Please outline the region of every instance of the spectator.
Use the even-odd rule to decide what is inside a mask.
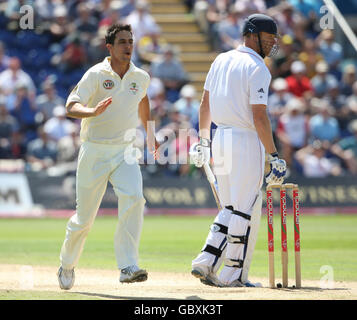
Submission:
[[[159,58],[163,53],[163,51],[167,43],[161,36],[161,32],[159,27],[155,28],[149,33],[141,38],[137,46],[138,54],[139,58],[142,63],[147,63],[151,64],[155,60]]]
[[[36,14],[40,17],[40,21],[41,20],[44,22],[50,21],[54,16],[54,11],[56,6],[59,6],[54,1],[44,0],[35,0],[34,6]]]
[[[4,138],[5,139],[10,140],[11,137],[13,132],[15,132],[19,130],[19,126],[18,122],[15,117],[9,114],[5,104],[5,99],[2,97],[0,101],[0,138]]]
[[[46,121],[53,116],[53,112],[54,108],[58,105],[62,105],[64,104],[64,100],[56,93],[55,84],[54,80],[50,77],[43,82],[41,86],[43,93],[37,96],[36,100],[36,104],[39,111],[43,114],[44,118],[44,121]]]
[[[73,33],[69,38],[69,42],[65,46],[63,53],[57,56],[57,58],[52,60],[55,65],[61,70],[66,73],[68,73],[76,69],[79,69],[84,67],[87,61],[87,56],[85,48],[80,41],[80,37],[77,33]]]
[[[11,20],[14,21],[19,21],[19,20],[21,16],[20,10],[21,6],[25,5],[29,5],[32,6],[33,2],[32,0],[11,0],[7,1],[4,12],[6,17]]]
[[[107,27],[100,27],[95,37],[91,40],[90,45],[87,50],[88,58],[88,64],[93,65],[100,62],[104,60],[105,57],[109,54],[108,50],[106,46],[105,37]]]
[[[163,83],[159,78],[155,77],[152,76],[149,68],[151,67],[149,66],[147,67],[148,71],[147,71],[150,75],[151,76],[151,80],[148,88],[147,91],[148,98],[151,100],[155,99],[156,97],[161,95],[162,96],[165,98],[165,88]],[[143,67],[144,71],[145,70],[147,69]]]
[[[357,104],[357,81],[355,81],[352,86],[352,91],[351,95],[348,96],[346,100],[346,104],[353,104],[353,103]]]
[[[303,173],[305,177],[314,178],[324,178],[330,176],[339,176],[342,172],[341,167],[330,159],[326,157],[326,149],[323,145],[321,141],[315,140],[312,144],[308,146],[297,151],[295,156],[297,161],[300,163],[303,169]]]
[[[351,64],[348,64],[344,69],[342,77],[342,80],[340,84],[340,91],[344,96],[348,96],[352,94],[354,92],[353,91],[352,87],[354,82],[356,82],[357,78],[356,77],[356,69],[355,65]]]
[[[235,0],[235,6],[240,10],[244,9],[244,12],[246,16],[249,16],[250,14],[257,13],[262,13],[266,12],[267,7],[266,6],[266,0]]]
[[[134,11],[136,7],[135,6],[136,0],[122,0],[121,2],[121,6],[119,10],[120,14],[121,17],[125,18]]]
[[[288,0],[291,5],[293,5],[307,20],[313,14],[318,14],[320,9],[323,4],[323,0],[316,0],[312,1],[306,0]]]
[[[290,99],[294,98],[292,94],[288,92],[287,81],[283,78],[277,78],[272,82],[271,87],[273,92],[268,98],[268,112],[271,122],[272,129],[274,136],[278,125],[278,121],[280,117],[283,113],[286,105]]]
[[[34,83],[29,75],[25,71],[21,69],[21,63],[18,57],[11,57],[9,63],[9,68],[0,73],[0,87],[2,90],[3,94],[8,95],[13,94],[15,89],[20,85],[18,84],[24,85],[27,89],[31,100],[34,100],[36,91]]]
[[[112,25],[119,22],[121,17],[120,18],[119,5],[118,7],[119,3],[116,1],[111,1],[109,4],[109,5],[108,9],[103,12],[101,12],[103,17],[99,22],[99,28],[108,28]]]
[[[198,17],[205,15],[205,19],[207,23],[202,22],[202,18],[198,21],[201,21],[201,26],[207,34],[209,39],[211,40],[211,44],[215,50],[219,51],[218,49],[220,45],[218,40],[217,42],[218,37],[216,28],[216,24],[217,24],[225,18],[231,1],[222,1],[210,0],[206,3],[203,1],[198,1],[195,5],[196,8],[195,11]]]
[[[73,132],[74,123],[66,118],[66,111],[64,106],[63,105],[59,105],[54,108],[53,115],[55,116],[53,117],[46,121],[46,122],[43,127],[44,132],[48,135],[48,138],[56,142],[57,142],[62,138],[69,135]]]
[[[342,133],[347,130],[347,126],[349,121],[349,116],[350,116],[348,111],[346,108],[346,98],[344,95],[340,94],[340,89],[338,81],[335,78],[334,80],[329,82],[328,85],[328,89],[327,93],[324,98],[330,106],[332,106],[334,110],[334,115],[338,121],[339,127]]]
[[[153,76],[159,78],[163,81],[166,91],[167,99],[172,103],[176,101],[179,97],[179,91],[184,84],[188,82],[188,78],[184,69],[182,65],[178,59],[174,55],[174,50],[171,46],[167,46],[164,50],[162,57],[152,63],[151,68],[151,72]]]
[[[338,66],[341,61],[343,57],[343,50],[342,46],[338,43],[334,41],[334,32],[330,29],[324,29],[319,35],[316,39],[318,49],[324,57],[324,59],[330,68],[330,72],[333,73],[339,80],[340,73],[338,69]]]
[[[77,129],[74,125],[70,127],[70,130],[67,135],[64,136],[58,140],[58,147],[57,162],[60,163],[74,163],[76,166],[79,151],[81,143],[80,138],[78,134],[78,127]]]
[[[187,121],[189,121],[190,125],[198,130],[198,118],[200,102],[196,99],[196,91],[194,86],[190,84],[187,84],[181,88],[180,94],[181,98],[175,102],[175,105],[177,109],[180,113],[181,114],[185,116]]]
[[[178,165],[176,174],[181,177],[190,175],[190,167],[189,150],[192,143],[198,141],[197,135],[195,130],[192,130],[192,127],[190,123],[186,121],[180,122],[178,135],[176,135],[176,139],[172,143],[171,147],[175,150],[174,157],[174,159]]]
[[[0,136],[0,159],[10,159],[11,157],[11,146],[9,140],[10,139],[2,138]]]
[[[63,5],[59,5],[55,7],[54,12],[54,18],[51,22],[50,26],[50,30],[49,30],[52,38],[52,42],[55,43],[59,43],[63,40],[70,34],[74,31],[74,26],[70,22],[67,17],[68,16],[68,12],[65,6]]]
[[[19,131],[15,131],[12,133],[11,142],[11,158],[16,159],[21,159],[25,160],[26,156],[27,149],[27,145],[25,141],[24,140],[23,134]]]
[[[281,39],[280,49],[274,58],[274,68],[272,71],[272,77],[280,77],[285,78],[291,75],[291,70],[290,72],[291,65],[297,58],[297,51],[294,46],[293,42],[293,38],[289,35],[284,35]]]
[[[156,95],[152,97],[150,103],[151,103],[152,113],[152,118],[154,122],[155,120],[156,129],[158,130],[163,127],[167,125],[170,121],[169,116],[169,110],[173,109],[172,103],[167,100],[166,101],[165,91],[163,90]]]
[[[350,122],[349,128],[350,126],[350,131],[352,135],[344,138],[334,144],[331,148],[331,152],[337,156],[341,159],[348,170],[352,174],[357,175],[357,119]]]
[[[280,2],[277,6],[273,7],[268,10],[268,15],[271,15],[277,21],[279,29],[281,34],[287,34],[291,36],[291,37],[295,37],[295,32],[297,24],[303,19],[300,14],[294,10],[293,6],[289,2],[283,1],[285,2]]]
[[[5,105],[5,99],[1,97],[0,104],[0,159],[7,159],[12,158],[11,145],[11,139],[14,132],[18,131],[19,127],[17,120],[9,114],[7,109]]]
[[[9,67],[10,59],[6,54],[5,51],[5,46],[3,42],[1,40],[0,42],[0,73],[7,69]]]
[[[317,139],[323,141],[327,141],[331,143],[335,142],[339,138],[340,134],[340,130],[337,119],[332,116],[333,110],[326,101],[321,101],[319,106],[317,108],[317,114],[310,118],[309,125],[311,135],[313,139]]]
[[[143,0],[136,1],[136,9],[129,14],[125,20],[126,22],[132,26],[133,33],[134,39],[134,43],[138,44],[141,38],[146,35],[154,32],[157,30],[158,26],[152,16],[149,12],[149,6],[147,2]]]
[[[303,51],[298,55],[298,59],[304,63],[306,67],[306,75],[309,79],[313,78],[316,74],[316,67],[319,62],[323,61],[323,57],[322,54],[317,51],[316,45],[314,40],[309,38],[304,41],[303,46],[304,44]]]
[[[28,91],[27,86],[24,84],[19,83],[16,88],[14,93],[8,97],[8,108],[10,112],[17,120],[20,126],[21,132],[25,134],[25,141],[28,142],[36,138],[37,124],[36,116],[38,112],[36,106],[30,99]]]
[[[86,43],[89,43],[90,40],[94,35],[97,31],[97,22],[96,18],[92,15],[92,10],[89,4],[85,2],[80,2],[77,7],[78,17],[75,21],[74,23],[75,29],[79,34],[80,39]]]
[[[47,135],[43,129],[43,127],[38,127],[38,138],[32,141],[28,145],[27,153],[26,155],[26,159],[30,166],[30,169],[34,171],[39,171],[43,169],[47,169],[55,164],[57,155],[57,148],[56,143],[50,140]]]
[[[289,92],[290,92],[297,97],[303,97],[307,99],[310,99],[313,94],[313,89],[309,79],[306,75],[306,67],[304,63],[300,61],[294,61],[291,65],[291,71],[292,75],[287,77],[286,80],[288,84],[288,88]]]
[[[240,23],[241,12],[236,9],[235,5],[231,5],[229,9],[227,18],[226,18],[217,23],[217,31],[220,41],[220,51],[225,52],[237,48],[242,38]]]
[[[305,146],[307,142],[308,132],[308,120],[304,114],[305,108],[304,102],[296,98],[294,98],[289,100],[286,106],[286,111],[280,116],[277,131],[277,136],[281,145],[283,157],[289,167],[293,167],[292,162],[293,158],[293,154],[298,150]]]
[[[111,0],[102,0],[100,1],[96,1],[94,11],[96,12],[95,15],[100,17],[100,20],[110,15],[113,9],[118,10],[119,7],[114,6],[116,5],[115,2],[113,6],[113,1]]]
[[[337,79],[333,75],[328,73],[329,69],[328,64],[324,61],[319,61],[316,65],[316,74],[311,80],[311,84],[314,90],[315,96],[319,98],[321,98],[326,94],[333,83],[337,82]]]

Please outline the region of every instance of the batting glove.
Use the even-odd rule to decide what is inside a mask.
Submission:
[[[202,138],[201,137],[199,143],[194,143],[190,148],[189,154],[190,156],[191,161],[195,164],[195,166],[200,168],[201,167],[206,163],[208,163],[210,159],[210,140]]]
[[[265,179],[267,184],[282,184],[284,180],[284,178],[286,174],[286,169],[287,169],[285,160],[281,159],[278,158],[278,153],[275,153],[268,155],[268,160],[270,164],[270,172],[266,175]]]

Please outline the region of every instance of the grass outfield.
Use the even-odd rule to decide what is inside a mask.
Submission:
[[[302,279],[317,280],[321,279],[323,275],[320,271],[321,267],[326,265],[332,267],[335,281],[357,281],[357,215],[349,215],[333,216],[301,216],[301,245]],[[140,246],[140,265],[150,271],[190,272],[191,261],[202,248],[210,225],[214,217],[190,216],[145,216],[144,226]],[[0,219],[0,264],[9,264],[58,266],[60,249],[64,238],[67,219]],[[115,217],[97,217],[93,227],[87,239],[85,247],[79,263],[78,268],[115,269],[116,265],[113,246],[113,237],[117,221]],[[266,217],[263,215],[250,273],[257,277],[268,277],[267,233]],[[293,224],[292,217],[288,216],[288,222],[289,274],[294,275],[293,234]],[[276,275],[280,277],[281,272],[280,257],[280,229],[279,216],[275,216]]]

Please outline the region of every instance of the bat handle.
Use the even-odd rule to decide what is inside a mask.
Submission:
[[[207,176],[208,181],[212,184],[215,184],[216,180],[214,175],[210,167],[208,162],[204,164],[204,169]]]

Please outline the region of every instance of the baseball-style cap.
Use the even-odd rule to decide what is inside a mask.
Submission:
[[[266,15],[262,14],[253,14],[249,16],[248,16],[245,21],[243,27],[243,35],[245,35],[248,33],[255,33],[264,32],[276,35],[278,34],[276,22],[270,17]]]

